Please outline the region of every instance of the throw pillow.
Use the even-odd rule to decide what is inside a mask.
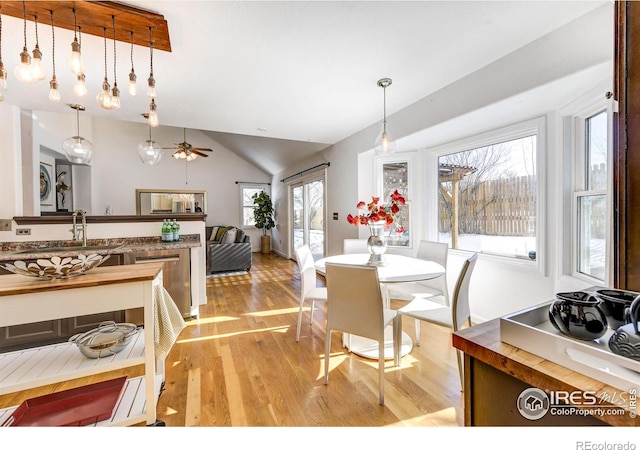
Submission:
[[[215,235],[214,236],[212,232],[212,240],[216,241],[220,241],[227,231],[234,227],[217,227],[217,230]]]
[[[208,237],[207,239],[208,241],[215,240],[216,235],[219,228],[218,226],[214,226],[213,228],[212,226],[211,232]]]
[[[236,229],[237,233],[236,232],[236,237],[235,242],[238,243],[242,243],[244,240],[245,233],[240,229]]]
[[[237,229],[235,228],[230,228],[224,235],[221,241],[222,244],[235,243]]]

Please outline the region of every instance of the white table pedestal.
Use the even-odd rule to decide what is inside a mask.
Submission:
[[[377,360],[379,356],[378,342],[374,340],[356,335],[343,333],[343,347],[348,348],[350,352],[365,358],[373,359]],[[393,347],[393,326],[388,326],[385,330],[384,360],[394,360]],[[412,339],[404,330],[402,333],[402,341],[400,351],[400,356],[402,357],[411,352],[413,345]],[[349,346],[350,339],[350,348]]]

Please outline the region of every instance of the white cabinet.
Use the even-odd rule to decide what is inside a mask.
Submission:
[[[30,279],[20,275],[7,275],[0,277],[0,327],[140,307],[144,308],[144,328],[123,351],[107,358],[92,359],[84,357],[73,343],[63,343],[0,354],[0,395],[123,368],[144,365],[144,376],[128,379],[119,405],[112,418],[97,425],[129,425],[146,421],[147,425],[160,424],[156,420],[156,404],[164,377],[163,368],[157,371],[154,350],[153,287],[162,284],[162,265],[157,263],[131,266],[100,267],[79,277],[63,280],[42,281]],[[15,409],[15,407],[0,410],[0,423]]]

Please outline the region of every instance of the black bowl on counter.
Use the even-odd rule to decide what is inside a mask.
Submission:
[[[609,326],[614,330],[626,324],[631,323],[631,318],[629,313],[629,309],[633,301],[640,293],[631,291],[612,289],[600,289],[595,291],[595,295],[602,301],[601,308],[606,315]]]
[[[574,292],[560,293],[556,294],[556,300],[550,305],[549,312],[549,319],[553,326],[561,333],[567,336],[581,340],[590,341],[600,338],[607,332],[608,326],[607,319],[603,311],[600,307],[602,301],[597,297],[587,292],[578,291]]]

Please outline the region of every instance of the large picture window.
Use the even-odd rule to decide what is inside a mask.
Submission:
[[[241,193],[240,197],[241,199],[242,227],[255,227],[254,212],[254,206],[253,195],[257,194],[266,190],[264,186],[254,185],[250,185],[241,185]]]
[[[537,174],[537,134],[530,132],[519,136],[478,146],[469,145],[465,150],[440,156],[438,160],[439,210],[438,222],[439,240],[450,244],[451,248],[530,260],[537,260],[536,238],[537,234],[538,179]]]

